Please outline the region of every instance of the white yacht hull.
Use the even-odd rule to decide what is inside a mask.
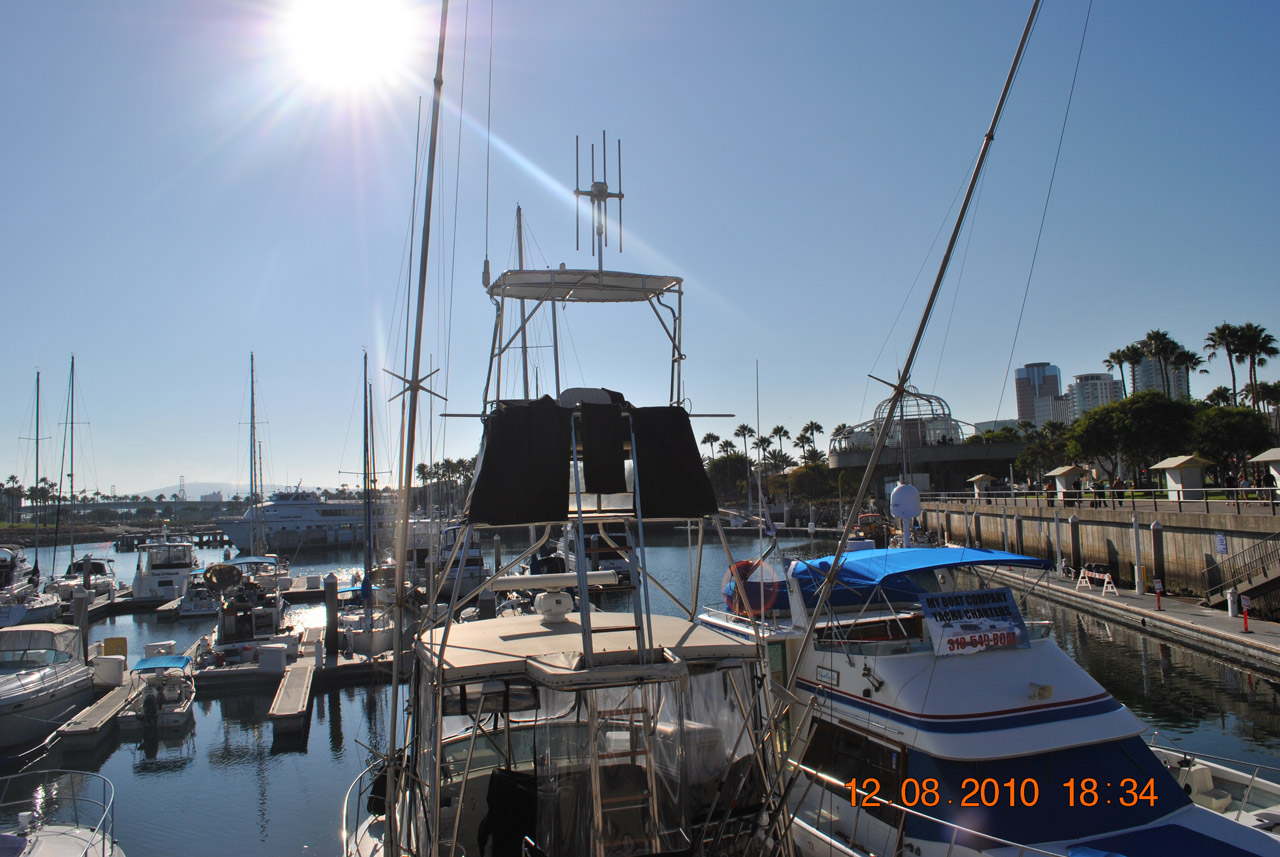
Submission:
[[[13,747],[28,745],[41,740],[70,719],[91,701],[93,688],[91,673],[87,667],[74,667],[81,675],[59,676],[56,680],[32,683],[25,692],[7,692],[0,688],[0,746]]]

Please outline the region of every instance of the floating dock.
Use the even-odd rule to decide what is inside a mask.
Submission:
[[[288,666],[279,685],[268,714],[276,734],[304,732],[309,721],[312,681],[315,665],[310,662],[299,662]]]
[[[75,718],[58,727],[56,733],[59,743],[67,749],[76,750],[92,749],[111,731],[115,724],[116,716],[124,706],[134,689],[131,682],[127,682],[112,689],[105,695],[80,712]]]

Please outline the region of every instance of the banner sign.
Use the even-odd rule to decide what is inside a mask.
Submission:
[[[1214,533],[1215,541],[1216,552],[1225,556],[1228,552],[1227,538],[1225,532],[1218,531]]]
[[[1030,642],[1026,627],[1011,590],[1007,587],[992,589],[922,594],[921,599],[924,619],[932,637],[936,655],[969,654],[999,648],[1030,648]]]

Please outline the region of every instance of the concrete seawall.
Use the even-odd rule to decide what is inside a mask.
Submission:
[[[1109,566],[1118,586],[1134,588],[1135,564],[1144,567],[1148,589],[1155,578],[1163,579],[1166,593],[1201,596],[1207,588],[1221,582],[1205,570],[1280,530],[1280,519],[1270,516],[1164,510],[1090,508],[1087,498],[1081,506],[1004,506],[979,502],[925,502],[922,522],[925,529],[940,533],[953,544],[967,544],[1053,559],[1059,556],[1076,569],[1089,562]],[[1259,615],[1280,615],[1280,592],[1256,598],[1254,608]],[[1218,552],[1224,539],[1227,553]]]

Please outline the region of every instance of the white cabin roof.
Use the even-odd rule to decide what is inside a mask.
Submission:
[[[583,269],[562,268],[556,269],[507,271],[500,275],[488,289],[489,296],[508,299],[545,300],[589,302],[630,302],[643,301],[665,293],[679,293],[682,279],[678,277]]]

